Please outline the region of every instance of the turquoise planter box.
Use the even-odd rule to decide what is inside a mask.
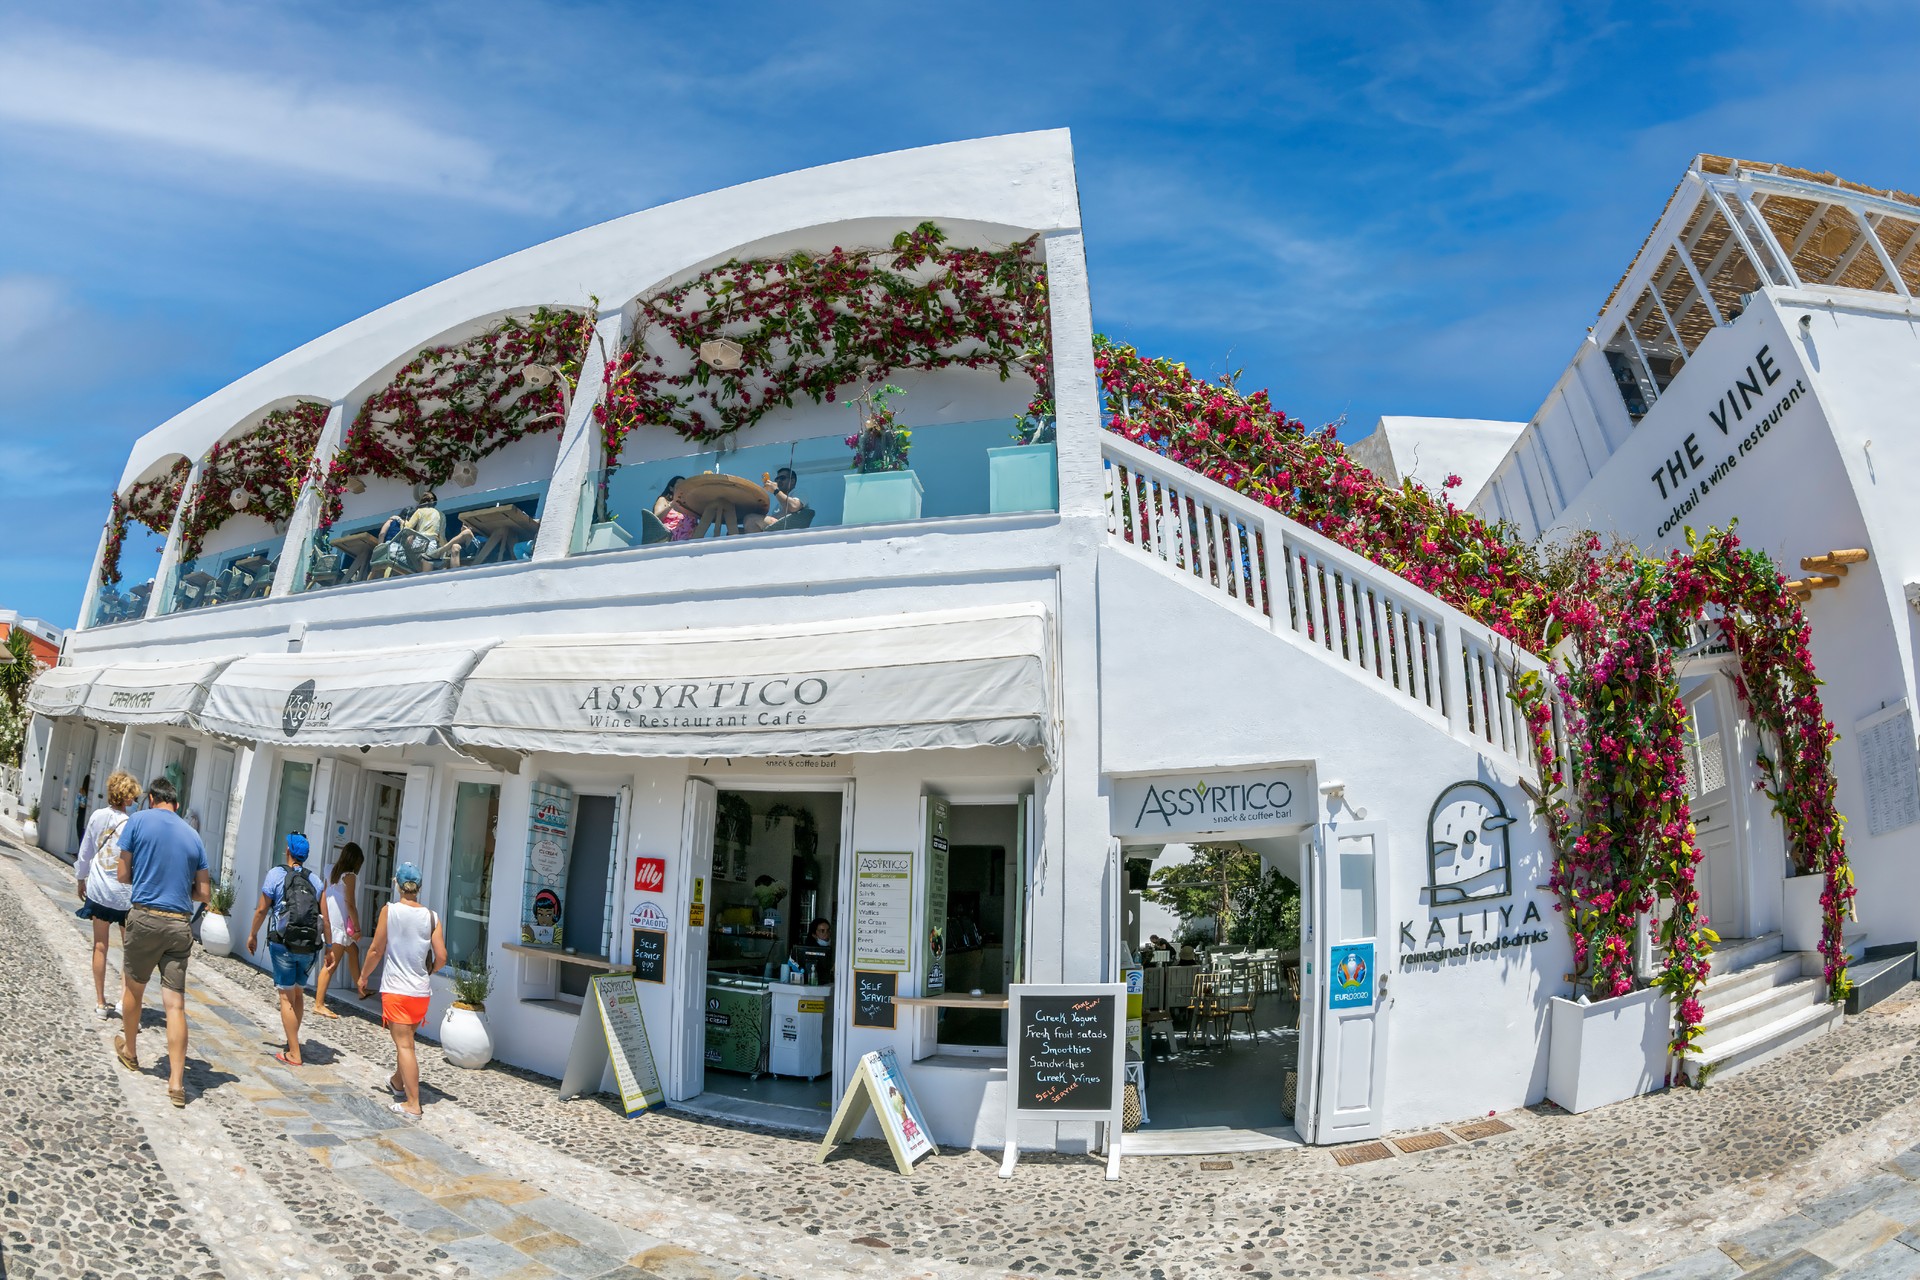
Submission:
[[[854,525],[919,520],[922,512],[923,489],[914,471],[902,471],[846,475],[842,525]]]
[[[1053,443],[995,448],[987,450],[990,472],[990,509],[992,513],[1058,510],[1057,449]]]

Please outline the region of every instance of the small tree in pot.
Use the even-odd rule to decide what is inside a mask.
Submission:
[[[455,999],[442,1021],[439,1034],[444,1056],[454,1066],[470,1069],[485,1067],[493,1056],[493,1045],[483,1017],[485,1001],[493,986],[495,972],[478,952],[453,965],[451,971]]]

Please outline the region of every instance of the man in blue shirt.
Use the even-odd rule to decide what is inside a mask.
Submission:
[[[312,892],[309,902],[316,918],[323,887],[318,877],[304,867],[311,848],[306,835],[294,832],[286,837],[286,864],[272,868],[265,877],[247,941],[249,954],[257,950],[260,925],[271,915],[268,942],[274,983],[280,994],[280,1010],[288,1047],[274,1056],[285,1065],[301,1066],[299,1029],[304,1011],[304,988],[318,956],[318,936],[309,941],[298,941],[284,937],[288,918],[287,887],[292,877],[305,877]]]
[[[156,967],[160,969],[169,1059],[169,1097],[175,1107],[185,1107],[184,1074],[188,1034],[185,1004],[186,972],[192,946],[191,917],[194,903],[210,900],[210,880],[204,846],[198,834],[177,814],[178,796],[174,783],[163,777],[149,783],[149,808],[131,816],[122,830],[118,879],[132,887],[131,904],[123,936],[123,1032],[115,1037],[116,1056],[128,1070],[138,1071],[137,1042],[145,987]]]

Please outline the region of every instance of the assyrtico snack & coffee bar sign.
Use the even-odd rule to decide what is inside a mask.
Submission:
[[[1299,826],[1314,821],[1316,810],[1312,771],[1303,765],[1247,770],[1218,770],[1119,778],[1113,780],[1111,796],[1114,835],[1169,840],[1228,833],[1247,834],[1258,828]]]

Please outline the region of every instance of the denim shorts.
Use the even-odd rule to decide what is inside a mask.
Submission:
[[[269,953],[274,983],[277,988],[287,990],[303,987],[309,979],[318,957],[317,953],[297,953],[289,951],[281,944],[269,943]]]

